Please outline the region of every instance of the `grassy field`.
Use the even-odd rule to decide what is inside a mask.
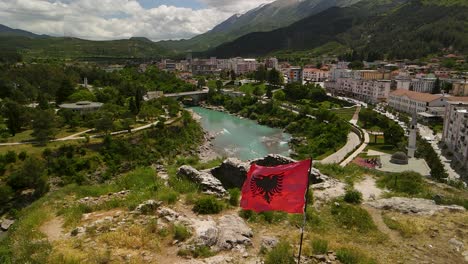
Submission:
[[[347,121],[351,120],[353,117],[356,111],[356,107],[351,107],[353,108],[346,108],[336,109],[330,110],[334,113],[338,115],[338,117],[339,117]]]
[[[260,88],[260,92],[261,94],[265,94],[266,92],[266,85],[262,83],[261,85],[260,83],[256,84],[251,83],[249,84],[245,84],[240,87],[239,86],[239,91],[241,91],[245,93],[254,94],[254,90],[255,90],[257,86],[259,90]]]

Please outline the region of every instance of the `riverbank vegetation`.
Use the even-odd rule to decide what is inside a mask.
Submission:
[[[275,98],[268,100],[263,100],[249,94],[243,97],[232,97],[225,95],[213,90],[209,93],[208,103],[219,106],[223,106],[230,112],[254,120],[263,125],[285,129],[286,132],[291,133],[294,137],[291,144],[295,152],[294,157],[301,159],[311,157],[318,157],[330,151],[336,151],[345,144],[350,129],[350,125],[328,109],[320,107],[321,103],[332,101],[336,103],[340,103],[327,96],[321,88],[314,85],[303,86],[296,84],[286,86],[283,97],[280,99]],[[304,102],[305,106],[300,109],[300,113],[284,106],[284,103],[295,104],[299,102]]]

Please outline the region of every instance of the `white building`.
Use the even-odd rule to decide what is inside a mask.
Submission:
[[[453,153],[456,158],[464,167],[468,167],[468,101],[462,102],[455,102],[450,102],[446,108],[446,116],[444,124],[443,141],[447,146],[449,150]]]
[[[403,79],[398,79],[396,80],[397,84],[397,89],[411,90],[412,91],[423,93],[431,93],[433,90],[435,86],[436,78],[428,77],[423,77],[425,78]]]
[[[303,70],[303,74],[304,80],[305,80],[313,82],[322,82],[328,79],[329,73],[328,71],[324,71],[319,69],[313,68],[306,68]]]
[[[398,111],[407,113],[411,114],[415,112],[420,113],[427,112],[431,110],[434,111],[439,112],[441,111],[436,111],[439,107],[443,113],[443,109],[447,104],[447,97],[440,95],[436,95],[425,93],[416,92],[403,89],[398,89],[390,93],[388,102],[389,106],[393,108]]]
[[[365,80],[350,78],[338,78],[337,81],[330,81],[325,83],[325,88],[334,94],[338,94],[343,95],[361,100],[366,102],[373,103],[378,103],[384,101],[386,101],[390,93],[391,85],[391,80]]]
[[[255,59],[233,58],[235,59],[232,59],[232,68],[236,74],[240,75],[255,71],[256,71],[259,65],[256,59]]]

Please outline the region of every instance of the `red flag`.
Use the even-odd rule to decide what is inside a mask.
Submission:
[[[309,169],[311,165],[311,160],[304,161],[273,167],[265,167],[254,164],[251,166],[243,186],[242,191],[241,207],[245,210],[252,210],[256,212],[273,211],[282,211],[290,213],[304,213],[305,203],[305,197],[307,190]]]

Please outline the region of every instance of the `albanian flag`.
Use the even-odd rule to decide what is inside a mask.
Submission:
[[[265,167],[254,164],[251,166],[243,186],[242,191],[241,207],[245,210],[252,210],[256,212],[273,211],[282,211],[290,213],[297,213],[302,214],[304,211],[306,200],[305,196],[307,191],[309,172],[311,164],[311,160],[304,161],[273,167]]]

